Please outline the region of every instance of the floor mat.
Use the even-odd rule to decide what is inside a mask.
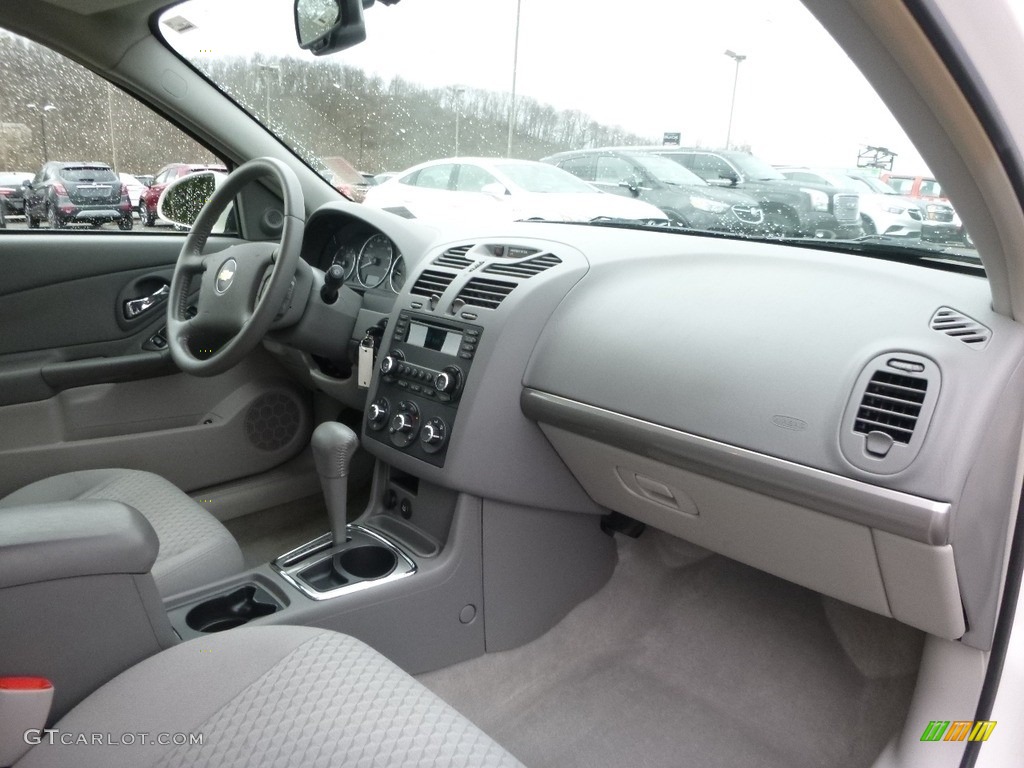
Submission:
[[[531,768],[589,768],[719,766],[731,768],[779,766],[784,768],[869,765],[901,722],[911,697],[923,636],[895,622],[832,600],[827,605],[820,595],[650,529],[639,540],[620,539],[618,568],[608,585],[540,639],[518,649],[492,654],[420,677],[421,681],[465,714]],[[855,649],[856,665],[843,647]]]

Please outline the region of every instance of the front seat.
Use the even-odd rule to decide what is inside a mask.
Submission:
[[[238,544],[224,526],[208,512],[163,477],[148,472],[124,469],[94,469],[61,474],[32,483],[0,499],[0,508],[82,500],[108,500],[123,503],[136,509],[148,520],[157,534],[159,549],[152,573],[159,592],[163,597],[204,585],[243,570],[244,564]]]
[[[384,657],[356,639],[332,631],[298,626],[244,627],[183,643],[139,663],[94,692],[55,725],[56,735],[31,748],[14,768],[136,768],[197,766],[282,768],[288,766],[367,768],[522,768],[521,764],[473,724]],[[98,744],[90,741],[91,734],[102,734]]]

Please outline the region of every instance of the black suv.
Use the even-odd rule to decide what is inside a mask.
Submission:
[[[864,234],[859,209],[859,195],[855,192],[825,184],[790,181],[777,170],[758,158],[746,152],[697,148],[657,147],[650,150],[673,160],[712,184],[720,184],[746,193],[759,201],[772,228],[784,235],[797,237],[854,238]]]
[[[661,209],[674,224],[688,228],[756,235],[769,234],[764,214],[756,200],[743,193],[709,185],[704,180],[669,160],[647,152],[630,148],[610,148],[572,151],[556,154],[542,160],[571,173],[604,191],[640,199]]]
[[[109,165],[96,162],[53,162],[46,163],[31,182],[26,181],[24,209],[29,229],[38,227],[41,220],[46,219],[51,229],[63,228],[69,223],[87,223],[98,227],[105,222],[116,221],[123,231],[133,227],[133,210],[127,189]]]

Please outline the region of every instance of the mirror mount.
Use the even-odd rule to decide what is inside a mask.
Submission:
[[[295,0],[294,13],[296,36],[300,48],[307,50],[318,56],[334,53],[346,49],[363,42],[366,38],[363,10],[374,5],[374,0]]]

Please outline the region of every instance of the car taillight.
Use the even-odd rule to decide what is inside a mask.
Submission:
[[[7,197],[13,194],[13,190],[9,188],[4,188],[0,187],[0,197]]]
[[[128,197],[129,194],[127,186],[123,183],[121,186],[121,196],[124,197]]]
[[[54,183],[53,188],[55,194],[62,196],[67,196],[67,191],[63,184],[58,183]]]

